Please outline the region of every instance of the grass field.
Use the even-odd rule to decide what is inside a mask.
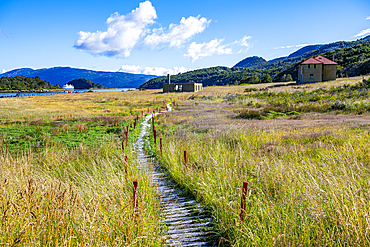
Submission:
[[[139,129],[133,127],[135,118],[164,108],[164,103],[175,102],[179,110],[156,116],[157,136],[163,139],[163,156],[159,151],[159,142],[152,149],[163,166],[188,194],[192,195],[210,211],[221,238],[219,246],[369,246],[370,212],[370,152],[369,83],[362,83],[362,78],[350,78],[330,82],[301,85],[268,84],[221,87],[208,87],[198,93],[162,94],[160,90],[78,94],[0,99],[0,243],[12,246],[164,246],[164,230],[160,222],[160,202],[149,174],[144,170],[138,169],[133,144]],[[139,180],[139,214],[134,215],[132,181]],[[242,187],[243,181],[249,181],[243,222],[240,217]],[[129,125],[129,137],[126,143],[125,132]],[[184,165],[184,150],[189,161]]]
[[[163,229],[159,222],[160,210],[159,199],[155,193],[149,174],[137,168],[135,153],[132,145],[138,130],[133,128],[134,118],[163,106],[163,101],[170,101],[167,96],[135,91],[136,92],[92,93],[0,99],[0,214],[0,243],[4,245],[17,246],[160,246],[163,242]],[[133,180],[138,180],[139,214],[135,216],[133,205]],[[126,127],[130,125],[128,142],[124,139]],[[122,139],[126,147],[122,153]]]

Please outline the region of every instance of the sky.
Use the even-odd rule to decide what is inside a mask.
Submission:
[[[279,57],[286,56],[304,46],[311,44],[324,44],[339,41],[351,41],[370,35],[370,0],[316,0],[304,1],[288,0],[284,1],[268,0],[189,0],[185,1],[143,0],[139,1],[129,0],[0,0],[0,73],[19,68],[30,68],[37,69],[64,66],[102,71],[124,72],[159,75],[176,74],[196,69],[217,66],[231,67],[244,58],[252,56],[259,56],[269,60]]]

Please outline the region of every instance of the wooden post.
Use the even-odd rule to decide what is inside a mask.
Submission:
[[[125,173],[127,177],[128,174],[128,158],[129,157],[125,156],[125,161],[124,159],[125,165]]]
[[[244,181],[243,184],[241,199],[241,207],[240,218],[243,223],[244,220],[244,215],[246,204],[246,200],[247,192],[248,182]]]
[[[184,166],[186,170],[187,168],[187,152],[185,149],[184,154]]]
[[[134,182],[133,180],[133,201],[134,211],[134,215],[137,216],[138,214],[138,183],[136,179]]]
[[[160,138],[160,152],[162,156],[162,138]]]
[[[122,140],[122,152],[124,152],[124,140]]]
[[[126,146],[128,142],[128,135],[129,129],[129,125],[127,125],[126,128]]]
[[[156,145],[156,131],[157,130],[153,129],[154,141],[154,145]]]

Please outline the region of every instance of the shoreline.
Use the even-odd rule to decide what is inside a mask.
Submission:
[[[0,93],[48,93],[54,91],[67,91],[69,90],[59,89],[42,89],[38,90],[0,90]]]

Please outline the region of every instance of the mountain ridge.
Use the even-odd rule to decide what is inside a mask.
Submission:
[[[243,64],[242,62],[250,58],[255,58],[253,57],[249,57],[245,58],[237,63],[232,67],[242,67],[258,69],[265,69],[272,68],[278,66],[286,66],[291,65],[303,59],[307,58],[321,54],[343,48],[351,47],[368,42],[370,42],[370,35],[353,41],[338,41],[326,44],[320,44],[308,45],[303,47],[292,53],[287,56],[277,58],[266,61],[269,63],[261,63],[257,66],[253,64],[248,67],[249,63]],[[239,65],[242,63],[242,66]]]
[[[57,66],[59,67],[44,68],[38,69],[26,68],[22,68],[16,69],[0,74],[0,77],[13,77],[17,76],[34,77],[38,76],[43,80],[48,81],[54,85],[58,84],[62,86],[66,84],[70,81],[76,79],[83,78],[88,79],[101,84],[107,87],[118,88],[137,88],[144,83],[149,80],[158,76],[152,75],[134,74],[122,72],[118,72],[96,71],[92,70]]]

